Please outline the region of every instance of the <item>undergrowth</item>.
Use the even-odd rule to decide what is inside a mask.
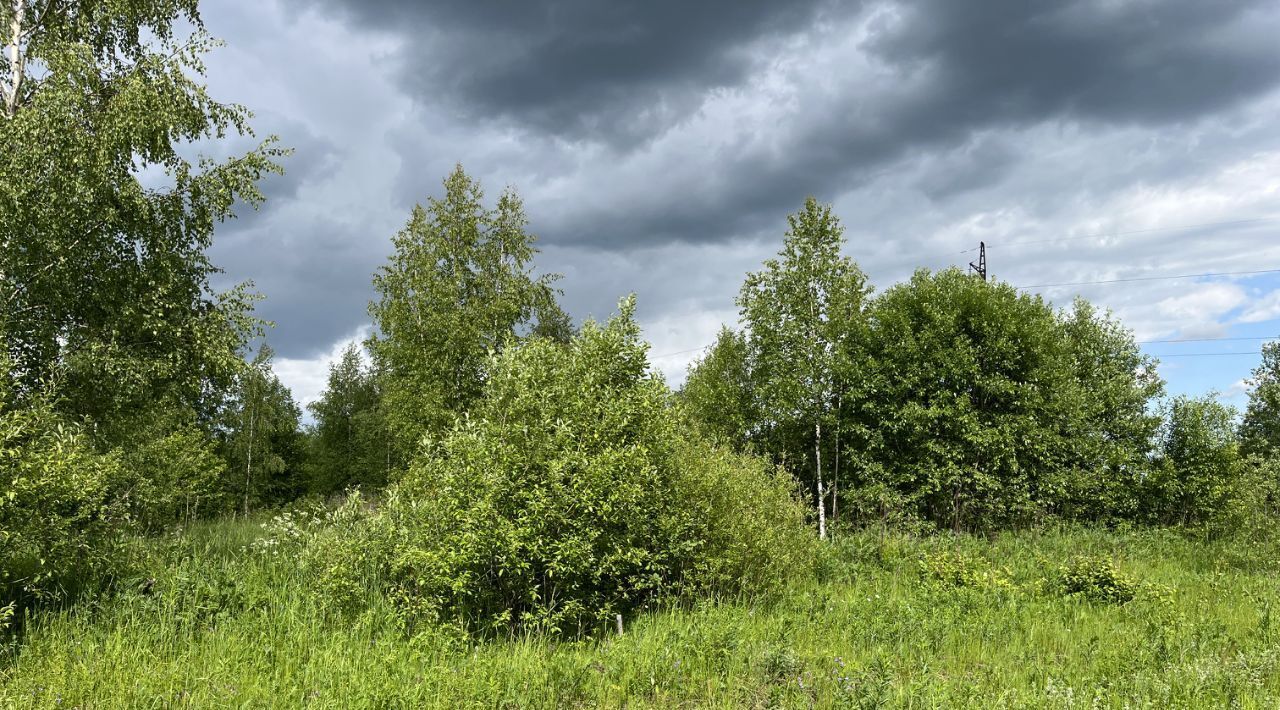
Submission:
[[[0,671],[0,705],[22,707],[300,706],[317,707],[564,707],[605,706],[830,707],[1125,706],[1144,707],[1273,706],[1280,701],[1280,643],[1274,615],[1280,596],[1275,577],[1280,546],[1270,541],[1202,541],[1165,531],[1112,532],[1080,529],[1010,533],[993,538],[848,534],[829,545],[817,578],[789,579],[784,593],[768,601],[741,597],[669,605],[625,619],[623,634],[555,640],[527,632],[479,641],[449,626],[405,625],[392,600],[375,594],[353,599],[342,613],[326,602],[299,543],[308,529],[326,525],[321,511],[295,511],[272,522],[239,520],[197,526],[153,543],[143,573],[107,600],[39,613],[27,621],[20,645],[10,645]]]

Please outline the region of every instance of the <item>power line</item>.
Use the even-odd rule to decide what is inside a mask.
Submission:
[[[1214,272],[1191,274],[1172,275],[1141,277],[1088,281],[1054,283],[1016,286],[1014,287],[1020,289],[1029,289],[1084,285],[1094,285],[1150,281],[1231,276],[1258,275],[1263,274],[1280,273],[1280,269],[1266,269],[1262,270],[1227,272]]]
[[[1203,223],[1188,225],[1159,227],[1143,229],[1101,233],[1086,236],[1074,237],[1063,237],[1040,240],[1027,240],[1004,243],[996,242],[990,246],[999,249],[1020,246],[1046,244],[1101,239],[1165,231],[1178,231],[1209,227],[1228,226],[1275,221],[1279,218],[1268,217]],[[962,254],[971,253],[978,250],[974,248],[958,252]]]
[[[1245,352],[1234,352],[1212,353],[1189,353],[1164,355],[1158,356],[1158,359],[1162,358],[1183,357],[1213,357],[1236,356],[1254,356],[1261,355],[1261,351],[1249,351]]]
[[[1257,341],[1274,339],[1280,336],[1263,336],[1259,337],[1223,337],[1201,338],[1186,338],[1157,340],[1135,341],[1138,344],[1159,344],[1182,343],[1214,342],[1227,341]]]
[[[696,352],[702,351],[712,347],[713,344],[708,344],[701,347],[675,352],[648,356],[652,359],[657,359]]]

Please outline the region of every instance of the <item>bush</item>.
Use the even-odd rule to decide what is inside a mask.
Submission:
[[[158,407],[133,419],[134,427],[127,437],[127,443],[119,448],[120,459],[129,478],[125,488],[124,503],[141,530],[153,532],[161,530],[180,520],[189,522],[198,517],[224,512],[233,502],[227,492],[227,466],[210,437],[195,424],[193,416],[175,408]]]
[[[1207,396],[1199,398],[1178,397],[1169,403],[1166,418],[1158,439],[1158,455],[1153,472],[1144,482],[1142,499],[1146,519],[1158,524],[1202,527],[1213,532],[1228,532],[1239,529],[1247,517],[1257,491],[1253,483],[1252,470],[1240,456],[1234,425],[1234,410]]]
[[[395,547],[396,532],[389,527],[390,517],[384,511],[400,509],[403,505],[397,498],[398,492],[394,489],[388,492],[387,503],[380,509],[370,509],[358,490],[349,492],[344,502],[335,509],[323,516],[313,515],[305,517],[277,518],[273,525],[274,533],[266,542],[266,551],[272,554],[290,554],[295,550],[301,550],[303,563],[314,588],[328,608],[346,614],[357,612],[376,594],[384,592]]]
[[[1079,595],[1092,601],[1115,604],[1123,604],[1133,600],[1141,588],[1139,584],[1119,571],[1110,560],[1080,557],[1075,559],[1060,572],[1057,582],[1061,591],[1068,595]]]
[[[950,589],[961,589],[965,588],[989,591],[1009,591],[1015,588],[1008,569],[996,569],[988,562],[948,550],[942,550],[934,553],[925,553],[919,561],[920,568],[926,579]]]
[[[1108,519],[1128,513],[1135,478],[1144,470],[1156,419],[1147,414],[1147,402],[1162,389],[1151,362],[1119,324],[1080,301],[1071,312],[1056,312],[1049,302],[1004,283],[983,281],[951,269],[935,273],[918,271],[911,280],[888,289],[870,305],[866,348],[867,366],[858,370],[862,402],[849,395],[853,415],[845,426],[853,450],[846,453],[855,479],[844,490],[845,501],[863,523],[887,519],[896,512],[956,530],[986,530],[1038,522],[1051,514],[1076,519]]]
[[[619,316],[603,326],[589,323],[568,345],[533,339],[494,358],[484,396],[467,419],[441,440],[428,445],[366,523],[360,549],[389,549],[391,557],[371,572],[369,558],[331,551],[325,582],[336,589],[347,579],[387,574],[390,591],[410,617],[442,621],[480,632],[533,628],[551,632],[588,632],[655,600],[693,594],[763,592],[814,561],[813,539],[804,526],[804,507],[794,499],[787,478],[755,458],[721,451],[687,434],[666,385],[649,371],[630,300]]]
[[[76,428],[60,420],[50,407],[40,402],[24,408],[11,408],[4,393],[0,391],[0,608],[16,600],[54,600],[113,569],[114,554],[128,521],[112,494],[122,477],[118,456],[96,454]]]

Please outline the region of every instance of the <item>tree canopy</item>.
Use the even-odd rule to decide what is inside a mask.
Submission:
[[[20,397],[58,381],[61,408],[76,415],[95,418],[109,434],[115,421],[162,399],[195,409],[209,423],[240,366],[242,346],[259,325],[251,316],[252,299],[245,287],[214,293],[209,278],[218,271],[206,255],[216,224],[232,216],[237,203],[255,205],[263,199],[257,183],[265,174],[280,171],[274,160],[284,153],[270,141],[227,161],[188,158],[191,149],[235,135],[252,136],[247,109],[213,99],[199,81],[202,54],[218,44],[204,33],[195,0],[132,0],[110,3],[33,0],[0,4],[0,25],[11,29],[10,52],[0,63],[5,105],[0,117],[0,300],[6,348]]]
[[[377,331],[367,342],[380,375],[385,415],[401,452],[411,451],[425,435],[441,434],[481,394],[488,355],[503,350],[520,335],[534,329],[564,339],[568,321],[556,302],[557,292],[552,286],[558,275],[534,275],[532,261],[536,251],[520,199],[513,190],[504,191],[493,208],[484,207],[482,187],[459,167],[444,180],[444,195],[415,207],[405,228],[393,238],[394,254],[373,278],[377,299],[369,306]]]
[[[1251,389],[1247,406],[1240,429],[1241,443],[1244,453],[1266,457],[1275,457],[1280,450],[1280,342],[1269,342],[1262,347],[1262,362],[1254,369],[1250,381]]]

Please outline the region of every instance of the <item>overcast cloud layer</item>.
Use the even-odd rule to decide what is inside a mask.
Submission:
[[[213,255],[231,280],[252,278],[267,298],[260,310],[279,325],[272,334],[282,376],[304,402],[322,389],[326,363],[340,345],[368,332],[369,280],[413,204],[437,193],[442,177],[459,161],[495,195],[507,184],[521,192],[542,248],[540,268],[561,273],[567,307],[575,317],[607,316],[620,296],[635,290],[657,365],[674,382],[722,323],[737,321],[732,299],[744,275],[779,248],[786,215],[810,195],[834,203],[847,228],[848,250],[881,289],[919,269],[967,264],[979,239],[987,242],[992,273],[1066,304],[1077,292],[1117,312],[1143,339],[1254,338],[1151,345],[1174,392],[1218,389],[1238,403],[1255,357],[1204,353],[1253,352],[1280,326],[1280,274],[1131,282],[1141,277],[1280,269],[1280,4],[1263,0],[1099,0],[1080,2],[905,0],[901,2],[596,0],[391,2],[387,0],[224,0],[205,9],[208,28],[229,43],[209,60],[212,91],[256,110],[259,134],[276,133],[297,150],[286,175],[267,184],[268,205],[222,229]],[[1039,287],[1044,284],[1114,279],[1121,283]]]

